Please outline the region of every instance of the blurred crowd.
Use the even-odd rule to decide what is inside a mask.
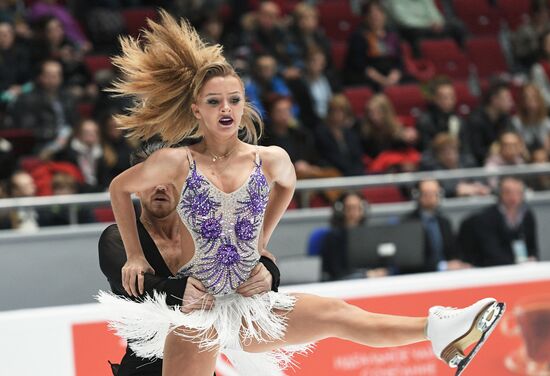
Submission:
[[[247,1],[231,0],[100,0],[92,2],[51,0],[0,0],[0,198],[106,191],[112,178],[130,166],[129,153],[138,146],[118,129],[114,116],[132,104],[128,98],[111,97],[105,90],[120,72],[109,63],[109,56],[119,52],[118,35],[137,35],[148,17],[156,18],[158,6],[189,20],[208,43],[221,43],[227,56],[244,79],[246,95],[262,115],[267,125],[261,143],[281,146],[289,153],[300,179],[410,171],[450,170],[478,166],[500,166],[547,162],[550,150],[550,22],[548,2],[536,0],[501,1],[497,0],[308,0]],[[34,210],[4,214],[0,219],[0,228],[17,228],[68,223],[68,213],[60,209],[53,214]],[[467,179],[443,183],[444,196],[454,197],[491,194],[499,184],[498,179]],[[332,205],[340,192],[328,191],[307,196],[308,205]],[[550,180],[543,175],[525,182],[533,190],[550,190]],[[406,190],[376,196],[381,200],[401,201],[409,198]],[[79,211],[80,221],[97,221],[99,213]],[[292,202],[295,208],[305,201],[303,197]],[[362,193],[372,202],[381,202],[370,198],[368,188]]]

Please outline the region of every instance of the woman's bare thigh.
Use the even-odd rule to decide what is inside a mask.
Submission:
[[[275,314],[286,316],[287,324],[283,338],[267,342],[247,341],[243,342],[243,348],[249,352],[264,352],[279,348],[283,346],[294,345],[314,342],[338,334],[338,315],[344,315],[349,305],[343,301],[338,299],[322,297],[308,294],[290,294],[296,297],[296,301],[293,309],[288,312],[279,310],[275,310]]]
[[[219,351],[217,348],[207,351],[200,349],[198,345],[188,340],[172,331],[167,337],[165,343],[163,361],[163,367],[162,376],[212,376],[214,372]],[[179,328],[175,331],[185,329]]]

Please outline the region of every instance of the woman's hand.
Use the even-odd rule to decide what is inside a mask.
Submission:
[[[133,258],[128,259],[122,269],[122,284],[124,289],[130,296],[137,297],[144,293],[144,273],[155,274],[154,270],[147,261],[144,256],[138,256]]]
[[[248,279],[244,282],[237,288],[236,292],[246,297],[250,297],[254,295],[270,291],[272,286],[272,275],[262,263],[258,263],[252,270],[250,275]]]
[[[214,298],[211,294],[207,293],[205,288],[203,284],[198,280],[192,277],[188,277],[187,283],[183,297],[181,306],[180,311],[184,313],[189,313],[194,310],[202,309],[205,310],[210,310],[214,305]]]

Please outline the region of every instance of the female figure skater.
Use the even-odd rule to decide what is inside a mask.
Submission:
[[[430,340],[436,356],[461,372],[492,330],[503,312],[504,305],[489,297],[463,309],[432,307],[427,317],[404,317],[370,313],[341,300],[305,294],[288,294],[269,292],[246,297],[240,291],[253,291],[254,287],[242,285],[256,264],[293,195],[296,174],[287,153],[278,147],[260,147],[241,141],[238,136],[255,145],[262,122],[256,112],[246,103],[242,81],[222,55],[220,46],[206,46],[186,22],[178,22],[162,11],[160,23],[149,21],[150,31],[145,31],[142,44],[130,38],[122,40],[123,54],[113,59],[126,76],[113,89],[121,95],[134,95],[136,102],[129,115],[119,117],[119,122],[136,136],[148,139],[158,133],[167,143],[176,143],[189,136],[202,136],[201,142],[185,148],[167,148],[157,151],[144,162],[127,170],[115,178],[110,187],[112,205],[127,254],[127,262],[122,271],[123,284],[129,294],[138,296],[143,289],[143,273],[153,273],[140,248],[130,194],[160,184],[172,184],[180,195],[178,210],[181,219],[181,267],[178,274],[192,277],[200,282],[204,292],[201,309],[190,311],[184,307],[167,307],[163,296],[147,297],[142,304],[101,293],[98,300],[110,309],[112,325],[140,357],[164,357],[163,375],[212,375],[218,352],[226,353],[241,375],[275,375],[290,362],[292,352],[308,349],[308,343],[329,337],[337,337],[374,347],[396,346]],[[468,356],[463,353],[470,344],[476,344]]]

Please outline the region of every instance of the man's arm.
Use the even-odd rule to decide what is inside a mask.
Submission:
[[[101,235],[98,246],[100,267],[103,273],[107,278],[110,284],[112,290],[115,294],[131,298],[126,292],[122,285],[121,270],[126,261],[126,254],[120,234],[116,225],[110,225]],[[187,283],[187,277],[176,279],[150,274],[144,274],[144,295],[153,296],[154,291],[160,292],[166,294],[166,303],[169,305],[181,305]],[[148,252],[144,249],[147,258]]]

